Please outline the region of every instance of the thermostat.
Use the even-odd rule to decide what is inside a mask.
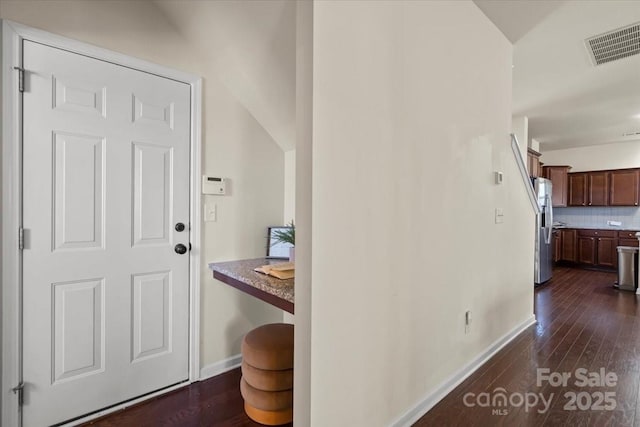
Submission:
[[[221,195],[226,195],[226,180],[223,178],[208,176],[202,176],[202,194]]]

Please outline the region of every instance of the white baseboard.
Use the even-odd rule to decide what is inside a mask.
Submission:
[[[201,381],[221,374],[227,372],[240,366],[242,361],[242,357],[240,353],[231,357],[212,364],[207,365],[201,368],[200,372],[200,376],[199,380]]]
[[[535,315],[531,317],[513,329],[495,342],[477,357],[451,376],[432,392],[423,397],[420,401],[390,425],[392,427],[409,427],[424,415],[434,406],[494,355],[528,327],[536,323]]]

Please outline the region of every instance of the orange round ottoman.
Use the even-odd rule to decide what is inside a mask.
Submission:
[[[241,349],[243,359],[242,366],[242,376],[240,384],[240,390],[245,402],[245,411],[252,420],[265,425],[279,425],[290,423],[293,418],[293,354],[294,328],[292,324],[277,323],[260,326],[246,334],[242,342]]]

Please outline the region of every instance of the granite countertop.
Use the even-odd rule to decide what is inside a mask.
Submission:
[[[611,226],[576,226],[569,224],[562,226],[553,226],[553,229],[590,229],[601,230],[624,231],[632,231],[636,232],[640,231],[640,230],[632,228],[621,227]]]
[[[294,294],[294,279],[280,279],[260,273],[254,271],[254,268],[270,264],[276,264],[287,262],[286,260],[281,260],[262,258],[244,260],[212,263],[208,264],[209,268],[213,271],[215,278],[227,284],[285,310],[293,314]]]

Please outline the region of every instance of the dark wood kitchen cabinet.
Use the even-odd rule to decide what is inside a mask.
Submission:
[[[571,168],[570,166],[545,166],[542,168],[543,172],[543,176],[552,182],[552,207],[567,207],[568,189],[568,173]]]
[[[618,246],[624,246],[639,247],[639,243],[640,243],[638,239],[635,235],[637,231],[618,231]]]
[[[564,261],[575,262],[576,260],[576,229],[560,229],[561,251],[560,260]]]
[[[577,261],[582,264],[596,266],[606,268],[615,268],[617,265],[617,260],[618,232],[611,230],[590,230],[582,229],[577,231],[577,245],[578,257]]]
[[[584,236],[577,236],[577,254],[578,252],[577,262],[582,263],[580,264],[595,265],[596,263],[596,243],[594,237]]]
[[[596,229],[562,229],[554,231],[554,239],[555,239],[555,232],[560,231],[560,240],[561,252],[559,260],[556,260],[556,256],[554,252],[554,261],[565,261],[571,263],[575,263],[579,266],[600,268],[609,270],[617,268],[618,259],[617,250],[617,246],[632,246],[639,247],[638,240],[635,236],[636,231],[623,231]],[[554,249],[558,243],[554,240]]]
[[[568,174],[568,206],[587,206],[588,200],[587,186],[588,180],[588,174],[583,172],[584,173],[574,173]]]
[[[572,173],[568,174],[569,189],[568,194],[568,206],[604,206],[608,205],[609,183],[609,172],[603,171],[598,172],[586,172]]]
[[[537,177],[541,176],[542,172],[540,160],[541,153],[538,152],[528,147],[527,152],[527,164],[530,177]]]
[[[603,267],[613,268],[617,267],[617,253],[618,239],[609,237],[597,237],[596,258],[596,265]]]
[[[612,206],[638,206],[640,195],[640,170],[636,169],[630,169],[626,170],[616,170],[610,172],[610,197],[609,204]]]
[[[614,170],[568,173],[568,195],[567,206],[640,206],[640,169],[622,169],[620,170]]]
[[[562,235],[560,231],[559,230],[555,230],[554,229],[552,238],[553,240],[553,262],[556,263],[562,259]]]
[[[607,206],[609,197],[609,172],[591,172],[587,174],[588,180],[587,189],[588,187],[588,201],[587,199],[588,206]]]

